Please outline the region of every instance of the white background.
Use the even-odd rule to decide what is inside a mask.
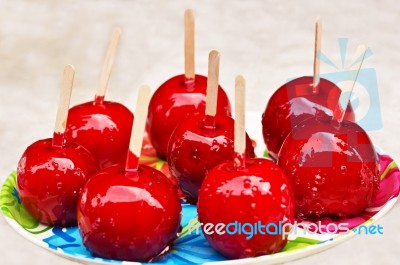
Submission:
[[[363,43],[372,48],[374,55],[365,62],[364,67],[376,68],[384,128],[370,134],[374,142],[400,162],[399,82],[400,44],[400,4],[396,1],[348,1],[344,0],[328,1],[131,1],[124,0],[72,1],[22,1],[0,0],[0,184],[16,165],[24,149],[35,140],[50,137],[52,132],[63,66],[68,63],[74,64],[77,70],[72,100],[72,105],[91,100],[98,82],[100,69],[106,45],[113,26],[120,26],[123,31],[122,40],[107,99],[124,103],[133,111],[138,86],[145,83],[156,89],[163,81],[183,71],[183,39],[182,16],[185,8],[193,8],[196,16],[196,73],[206,74],[208,50],[215,48],[221,52],[220,82],[232,99],[235,75],[240,73],[246,77],[248,86],[247,99],[248,111],[262,112],[271,94],[289,78],[312,74],[314,19],[319,14],[323,21],[322,51],[334,62],[340,65],[340,56],[337,41],[338,37],[349,37],[349,63],[356,46]],[[384,229],[384,236],[358,236],[335,248],[291,264],[355,264],[398,264],[400,239],[399,232],[400,211],[398,202],[392,211],[378,222]],[[65,265],[74,263],[55,256],[27,242],[8,227],[4,220],[0,217],[0,264],[8,265],[21,264],[54,264]],[[336,70],[322,63],[320,72],[325,73]],[[368,101],[363,94],[360,100],[362,104]]]

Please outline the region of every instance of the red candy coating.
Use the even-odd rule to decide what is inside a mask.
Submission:
[[[149,106],[149,111],[146,128],[151,142],[160,158],[165,159],[167,154],[168,142],[173,131],[181,120],[189,116],[196,114],[204,114],[205,110],[205,106],[207,81],[207,77],[196,74],[195,79],[187,80],[184,75],[178,75],[168,80],[159,87],[152,97]],[[217,114],[231,116],[231,109],[228,97],[222,88],[219,85],[218,95]]]
[[[278,163],[292,183],[297,205],[297,215],[301,218],[318,219],[322,217],[344,217],[357,215],[366,209],[374,199],[379,187],[377,155],[371,142],[365,131],[355,123],[346,121],[336,124],[330,117],[313,117],[295,127],[285,141],[279,154]]]
[[[115,166],[107,168],[95,175],[88,181],[81,194],[78,209],[78,222],[84,245],[96,256],[113,259],[133,261],[148,261],[160,254],[176,239],[180,231],[181,207],[176,189],[164,175],[155,169],[143,165],[139,165],[138,171],[124,171],[123,167]]]
[[[19,162],[17,172],[17,184],[19,195],[24,206],[35,219],[44,224],[55,226],[73,226],[77,225],[76,210],[79,194],[85,183],[97,170],[96,164],[93,157],[87,150],[80,146],[73,144],[67,144],[63,147],[52,147],[52,139],[44,139],[36,142],[29,146],[23,154]]]
[[[270,99],[262,116],[263,137],[268,150],[273,158],[276,158],[283,142],[294,126],[309,118],[316,116],[332,116],[333,112],[338,102],[341,91],[335,84],[325,79],[321,78],[318,87],[319,92],[316,94],[312,94],[313,84],[313,76],[305,76],[293,80],[283,85],[274,93]],[[352,121],[355,119],[351,107],[349,107],[346,112],[345,119]]]
[[[67,141],[76,143],[88,149],[93,155],[101,168],[107,167],[116,164],[125,164],[133,121],[133,115],[126,107],[121,104],[107,101],[97,104],[96,105],[93,101],[81,104],[74,107],[69,110],[66,133]]]
[[[234,160],[234,121],[231,117],[220,115],[215,115],[215,127],[206,127],[204,123],[206,117],[203,115],[197,115],[186,118],[179,124],[173,133],[169,142],[168,151],[168,162],[171,174],[177,178],[182,191],[186,194],[187,200],[192,203],[197,203],[198,191],[208,171],[217,165],[228,160]],[[253,147],[250,139],[247,135],[246,144],[246,157],[250,158],[255,156]]]
[[[212,169],[205,179],[199,193],[198,207],[199,221],[204,224],[211,223],[215,226],[219,223],[227,224],[237,222],[242,225],[246,223],[254,224],[260,222],[263,226],[272,223],[278,225],[294,222],[294,200],[289,181],[278,166],[267,159],[256,158],[246,160],[245,167],[239,169],[235,168],[233,161],[225,162]],[[215,249],[228,258],[243,258],[275,253],[281,250],[287,242],[287,237],[280,234],[267,233],[264,235],[260,233],[255,234],[250,239],[246,239],[247,235],[236,233],[232,234],[226,233],[222,235],[215,233],[208,236],[205,232],[205,237]]]

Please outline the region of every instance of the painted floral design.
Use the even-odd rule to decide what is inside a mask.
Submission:
[[[124,262],[93,257],[89,251],[83,246],[81,236],[77,227],[67,228],[57,228],[41,225],[28,213],[21,203],[16,187],[16,172],[12,172],[5,182],[0,192],[0,207],[8,222],[14,224],[13,227],[26,238],[41,246],[73,259],[84,259],[85,263],[108,264],[124,264]],[[182,220],[182,231],[178,239],[170,250],[164,255],[156,260],[152,264],[168,265],[173,264],[202,264],[208,262],[227,260],[215,251],[208,243],[204,237],[201,230],[195,231],[189,231],[189,227],[198,224],[196,207],[182,202],[183,215]],[[389,201],[398,197],[400,190],[400,172],[395,162],[389,156],[381,154],[380,158],[381,174],[380,190],[372,207],[359,216],[340,221],[349,223],[351,228],[366,224],[371,224],[392,206],[386,207]],[[282,252],[261,258],[272,259],[276,256],[283,257],[287,252],[304,251],[311,250],[319,245],[328,244],[348,235],[330,236],[317,234],[313,236],[306,235],[290,238]],[[167,174],[172,182],[177,184],[175,179],[169,175],[167,162],[157,158],[147,138],[145,138],[141,163],[151,166]]]

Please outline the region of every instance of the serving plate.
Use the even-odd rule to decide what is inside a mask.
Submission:
[[[323,233],[305,234],[302,229],[298,229],[296,235],[290,233],[288,243],[280,253],[252,258],[232,260],[228,260],[216,252],[207,242],[199,228],[198,233],[189,229],[198,223],[196,207],[182,202],[183,215],[182,220],[182,232],[170,251],[154,262],[152,264],[235,264],[274,264],[286,262],[311,255],[332,247],[352,237],[361,232],[360,226],[369,226],[384,215],[392,208],[399,197],[400,189],[400,171],[393,159],[382,151],[378,151],[380,163],[380,190],[372,206],[360,215],[355,217],[338,221],[329,221],[336,223],[348,223],[350,229],[348,233],[335,234]],[[81,236],[77,227],[65,228],[57,228],[40,224],[28,213],[21,203],[16,186],[16,173],[12,172],[5,181],[0,192],[0,207],[7,222],[12,228],[27,240],[64,258],[85,264],[139,264],[141,263],[105,259],[93,257],[83,245]],[[149,165],[169,175],[167,163],[157,158],[153,149],[145,137],[141,161],[141,163]],[[259,117],[252,113],[247,115],[248,130],[257,144],[256,153],[260,155],[264,152]],[[253,132],[260,132],[252,136]]]

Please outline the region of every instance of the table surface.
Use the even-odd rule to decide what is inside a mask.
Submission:
[[[319,14],[323,20],[322,50],[339,69],[321,63],[321,73],[346,71],[341,64],[338,38],[348,38],[348,54],[345,65],[349,65],[356,47],[363,42],[372,49],[373,55],[366,60],[363,67],[375,69],[379,92],[380,111],[384,127],[369,133],[374,142],[400,162],[400,142],[397,137],[400,133],[399,105],[400,92],[398,88],[400,55],[400,5],[395,1],[301,1],[187,1],[126,1],[122,0],[106,1],[21,1],[1,0],[0,8],[0,184],[17,163],[26,146],[38,139],[50,137],[53,127],[63,66],[70,63],[76,66],[76,79],[71,103],[75,104],[92,99],[98,81],[105,48],[113,26],[120,26],[123,31],[121,43],[107,96],[110,100],[122,102],[133,110],[136,98],[137,89],[143,82],[155,89],[169,77],[183,72],[183,39],[182,16],[185,8],[193,8],[196,16],[196,72],[206,74],[208,51],[215,48],[221,52],[220,82],[233,100],[234,75],[241,74],[247,78],[247,110],[261,113],[273,92],[289,78],[312,74],[314,19]],[[289,264],[317,264],[323,260],[325,264],[398,264],[400,239],[398,230],[400,217],[399,202],[391,211],[378,222],[384,229],[384,234],[374,236],[360,235],[334,248],[313,256],[293,262]],[[0,217],[0,263],[9,265],[24,264],[53,264],[66,265],[75,263],[58,257],[27,242],[18,235]],[[355,94],[359,99],[359,106],[356,111],[363,114],[372,101],[367,94],[356,88]]]

